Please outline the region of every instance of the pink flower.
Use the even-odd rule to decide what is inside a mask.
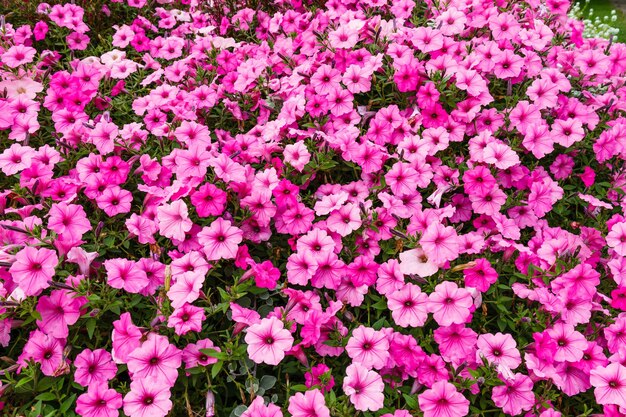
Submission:
[[[218,216],[223,213],[227,199],[227,193],[215,186],[215,185],[207,183],[200,187],[196,191],[191,194],[191,201],[194,206],[199,217]]]
[[[76,413],[83,417],[115,417],[119,416],[119,409],[123,406],[122,395],[113,389],[109,389],[106,383],[95,383],[89,385],[87,392],[79,396],[76,401]]]
[[[324,364],[321,363],[311,368],[310,372],[305,372],[305,384],[307,388],[312,388],[310,387],[316,386],[320,387],[323,393],[328,392],[334,387],[335,381],[331,373],[330,368]]]
[[[447,261],[451,261],[457,258],[459,254],[459,249],[458,236],[455,229],[449,226],[444,226],[440,223],[436,222],[429,225],[424,232],[419,242],[422,248],[430,260],[437,265],[441,265]]]
[[[56,338],[45,334],[38,330],[31,332],[25,345],[17,361],[20,367],[26,367],[29,360],[40,365],[42,373],[47,376],[54,376],[59,369],[61,369],[64,364],[63,350],[66,342],[65,339]]]
[[[504,413],[514,416],[531,409],[535,404],[535,396],[532,390],[533,386],[533,382],[528,376],[517,373],[513,379],[505,380],[505,385],[494,387],[492,393],[492,398],[496,406],[502,408]]]
[[[590,380],[591,384],[594,388],[594,393],[596,400],[599,404],[608,405],[613,404],[626,409],[626,367],[619,363],[612,363],[606,366],[600,366],[590,371]]]
[[[614,224],[611,228],[609,232],[606,237],[607,245],[612,248],[618,255],[626,257],[626,222],[620,222]]]
[[[289,403],[288,410],[292,417],[330,417],[330,411],[326,405],[323,394],[317,389],[313,389],[305,392],[306,393],[297,393],[289,399]]]
[[[93,350],[86,349],[78,355],[74,361],[74,365],[76,368],[74,375],[74,380],[79,384],[85,387],[89,386],[93,384],[106,386],[107,382],[116,376],[117,371],[117,367],[113,361],[110,353],[103,349],[99,349]]]
[[[120,319],[113,322],[114,329],[111,336],[113,348],[112,351],[112,357],[116,363],[127,363],[129,354],[141,345],[142,331],[132,323],[130,313],[126,312],[120,315]]]
[[[400,264],[400,271],[405,275],[415,274],[420,277],[425,278],[431,276],[436,273],[439,269],[437,265],[429,260],[424,251],[420,248],[415,248],[403,252],[399,254]]]
[[[159,206],[157,209],[157,216],[159,227],[159,231],[163,236],[180,241],[185,240],[185,233],[191,229],[193,222],[189,219],[187,205],[181,200],[175,200],[172,204]]]
[[[176,309],[168,319],[167,326],[173,328],[175,332],[178,336],[186,334],[191,331],[199,332],[202,328],[202,324],[206,319],[203,308],[194,306],[189,304],[183,304],[182,307]]]
[[[353,359],[353,362],[362,365],[368,369],[381,369],[386,365],[389,358],[389,342],[388,337],[384,332],[375,330],[371,328],[361,325],[354,330],[350,339],[349,339],[345,349],[349,357]]]
[[[455,364],[460,364],[464,362],[472,362],[477,342],[477,334],[472,329],[468,328],[461,324],[453,324],[449,326],[440,327],[433,332],[434,339],[439,346],[442,358]]]
[[[248,329],[244,340],[248,344],[247,351],[250,359],[257,363],[265,363],[269,365],[276,365],[280,363],[285,356],[285,352],[292,348],[294,339],[289,331],[285,329],[282,321],[275,317],[261,319],[260,323],[252,324]]]
[[[470,308],[473,304],[473,300],[469,291],[464,288],[459,288],[456,283],[449,281],[445,281],[436,286],[434,292],[429,295],[429,311],[433,313],[433,317],[438,324],[442,326],[448,326],[452,324],[464,324],[470,315]]]
[[[346,376],[343,383],[343,390],[357,410],[362,411],[377,411],[383,407],[384,397],[383,391],[384,389],[384,384],[380,375],[374,371],[370,370],[363,366],[357,363],[352,363],[346,370]]]
[[[470,268],[463,270],[463,272],[465,279],[465,286],[475,288],[479,291],[486,292],[492,284],[497,281],[498,275],[496,271],[492,268],[490,262],[486,259],[480,258],[473,261],[475,265]]]
[[[170,395],[169,387],[157,380],[150,380],[141,379],[132,381],[130,386],[131,390],[124,398],[124,405],[123,410],[126,415],[136,417],[165,417],[171,409],[173,404],[170,399]]]
[[[575,330],[574,326],[557,322],[552,328],[547,330],[548,335],[557,343],[554,359],[557,361],[563,361],[576,362],[582,359],[584,352],[588,344],[587,340],[583,334]]]
[[[11,68],[15,68],[21,65],[31,63],[37,51],[34,48],[23,45],[14,45],[4,52],[0,57],[3,64]]]
[[[198,240],[203,246],[203,251],[206,256],[207,260],[234,259],[236,256],[239,244],[242,240],[243,232],[238,228],[232,225],[230,221],[218,218],[208,227],[204,227],[198,235]]]
[[[200,271],[189,271],[176,276],[174,282],[167,293],[168,298],[171,300],[171,304],[173,308],[178,309],[186,303],[191,303],[198,299],[202,287],[205,279],[205,274]]]
[[[258,395],[246,410],[241,415],[241,417],[283,417],[280,407],[279,407],[274,404],[270,403],[266,406],[264,402],[264,398]]]
[[[91,225],[82,206],[73,204],[60,203],[53,204],[49,211],[48,228],[54,231],[62,238],[68,238],[68,240],[75,242],[81,239],[84,233],[91,230]]]
[[[51,292],[50,296],[44,296],[40,297],[36,308],[41,316],[41,320],[37,320],[37,324],[42,331],[57,338],[67,338],[69,331],[68,326],[76,323],[80,316],[80,307],[84,302],[74,297],[74,294],[64,290],[56,290]]]
[[[173,387],[178,376],[178,369],[181,365],[182,355],[181,351],[169,342],[167,337],[150,333],[146,341],[142,343],[140,347],[132,351],[128,358],[128,369],[131,374],[133,380],[141,379],[164,385],[168,387]]]
[[[483,334],[478,337],[477,346],[478,348],[476,356],[476,360],[480,362],[483,357],[490,363],[494,365],[503,365],[510,369],[516,369],[521,363],[521,356],[516,346],[516,342],[510,334],[495,333],[495,335],[491,334]]]
[[[445,381],[438,381],[433,384],[431,388],[427,390],[418,396],[419,407],[423,412],[425,417],[459,417],[466,416],[469,411],[469,401],[460,393],[456,389],[454,385]]]
[[[42,290],[49,287],[48,281],[52,279],[58,262],[58,258],[55,251],[49,249],[43,248],[38,249],[30,246],[26,246],[15,255],[15,261],[8,270],[15,281],[27,296],[35,296],[40,294]]]
[[[428,298],[427,294],[421,292],[419,286],[409,283],[394,292],[387,294],[389,308],[392,312],[392,316],[397,325],[404,327],[418,327],[423,326],[428,317]]]
[[[109,259],[104,262],[104,265],[107,272],[107,282],[112,288],[123,289],[131,293],[138,293],[149,284],[149,281],[145,271],[140,268],[136,262],[122,258],[117,258],[113,259]]]
[[[182,353],[182,358],[185,363],[185,368],[188,369],[198,366],[207,366],[218,362],[218,359],[204,353],[200,350],[213,350],[217,352],[221,352],[220,348],[215,346],[210,339],[202,339],[195,343],[188,344],[184,349]]]

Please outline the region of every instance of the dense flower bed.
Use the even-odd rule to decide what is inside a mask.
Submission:
[[[626,415],[626,91],[626,45],[607,40],[582,38],[583,24],[568,17],[569,1],[407,0],[281,0],[243,3],[197,0],[119,0],[99,3],[92,22],[78,4],[40,4],[27,25],[1,19],[0,56],[0,346],[2,414],[7,416],[160,417],[166,416],[321,417],[376,416],[397,417]]]

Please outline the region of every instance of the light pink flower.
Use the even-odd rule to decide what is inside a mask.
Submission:
[[[285,356],[286,351],[292,348],[294,339],[289,331],[285,329],[282,321],[275,317],[261,319],[260,323],[252,324],[248,329],[244,340],[248,344],[247,351],[250,359],[257,363],[265,363],[269,365],[276,365],[280,363]]]
[[[381,369],[386,365],[389,358],[389,342],[388,337],[383,331],[377,331],[372,328],[361,325],[354,330],[346,346],[346,351],[348,355],[354,362],[362,365],[368,369]]]
[[[357,410],[364,411],[377,411],[383,407],[384,399],[384,384],[380,375],[374,371],[370,370],[363,366],[357,363],[352,363],[346,370],[346,377],[344,378],[343,387],[345,394],[349,396],[351,402]]]
[[[178,369],[181,365],[182,355],[181,351],[169,342],[167,337],[150,333],[146,341],[142,343],[140,347],[132,351],[129,356],[127,366],[133,380],[141,379],[149,381],[152,384],[161,384],[169,387],[173,387],[178,376]]]
[[[473,300],[471,295],[467,289],[458,287],[456,283],[449,281],[445,281],[436,286],[434,292],[429,295],[429,311],[433,313],[433,317],[438,324],[442,326],[448,326],[452,324],[460,324],[465,323],[470,314],[470,308],[473,304]]]
[[[191,229],[193,222],[189,219],[187,205],[181,200],[177,200],[172,203],[160,206],[157,209],[157,217],[159,224],[159,231],[163,236],[181,241],[185,240],[185,233]]]

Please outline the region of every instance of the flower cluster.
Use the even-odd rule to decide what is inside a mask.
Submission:
[[[626,44],[583,36],[583,23],[568,16],[567,0],[425,0],[273,0],[253,8],[244,1],[156,0],[99,0],[110,31],[95,34],[83,8],[73,3],[38,4],[37,21],[0,23],[0,344],[3,348],[0,393],[6,415],[106,417],[224,416],[249,417],[411,416],[520,415],[549,417],[583,415],[626,416]]]

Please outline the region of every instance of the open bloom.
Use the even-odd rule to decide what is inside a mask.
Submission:
[[[279,407],[274,404],[270,403],[266,406],[264,403],[264,400],[262,396],[257,396],[248,408],[241,415],[241,417],[283,417],[280,407]]]
[[[460,393],[456,389],[454,385],[446,381],[438,381],[433,384],[431,389],[427,390],[418,396],[418,400],[420,408],[423,412],[425,417],[461,417],[467,415],[469,410],[469,401]]]
[[[380,375],[374,371],[369,370],[365,367],[356,363],[352,363],[346,370],[346,377],[343,383],[343,390],[349,397],[351,402],[357,410],[364,411],[377,411],[383,407],[384,397],[383,392],[384,388],[384,384]]]
[[[250,359],[257,363],[265,363],[271,365],[276,365],[281,362],[285,356],[285,352],[292,348],[294,340],[290,332],[284,328],[284,323],[275,317],[263,318],[260,322],[252,325],[247,329],[247,333],[245,337],[245,341],[248,345],[247,351]]]
[[[305,392],[306,393],[297,393],[290,398],[289,403],[288,410],[292,417],[330,417],[330,411],[326,405],[323,394],[317,389],[313,389]]]
[[[157,383],[169,387],[173,387],[178,375],[178,370],[182,361],[182,352],[175,346],[170,344],[167,337],[150,333],[147,340],[138,348],[133,351],[129,356],[127,366],[133,380],[140,379],[147,380],[150,384]]]
[[[594,388],[594,394],[597,402],[604,405],[611,404],[626,408],[626,367],[618,363],[612,363],[604,367],[600,366],[590,371],[590,380],[591,384]]]
[[[410,249],[399,254],[400,262],[400,271],[405,275],[414,274],[420,277],[425,278],[431,276],[436,273],[439,269],[437,265],[429,260],[424,251],[420,248]]]
[[[170,399],[170,392],[168,386],[156,380],[151,380],[139,379],[132,382],[130,386],[131,390],[124,398],[124,413],[129,416],[138,417],[165,417],[171,409],[173,404]]]
[[[505,413],[513,416],[529,410],[535,405],[535,396],[532,390],[533,383],[529,376],[517,373],[512,379],[505,381],[505,385],[499,386],[493,388],[492,397],[495,405],[501,408]]]
[[[74,380],[79,384],[83,386],[88,386],[95,383],[104,385],[117,374],[117,367],[113,361],[110,353],[103,349],[90,350],[86,349],[76,357],[74,364],[76,368],[74,375]]]
[[[382,369],[387,363],[389,356],[389,341],[387,336],[384,332],[375,330],[371,328],[361,325],[353,331],[352,336],[345,347],[349,357],[353,359],[353,362],[363,365],[368,369]]]
[[[26,246],[15,255],[15,260],[9,270],[13,278],[27,296],[32,296],[39,295],[43,289],[49,287],[48,281],[53,277],[58,262],[58,258],[55,251],[49,249]]]
[[[473,304],[472,295],[464,288],[459,288],[456,283],[449,281],[445,281],[435,287],[435,291],[429,295],[429,309],[433,314],[435,321],[442,326],[448,326],[452,324],[461,324],[465,322],[470,314],[470,308]]]
[[[388,307],[392,312],[392,316],[397,325],[403,327],[414,327],[423,326],[428,316],[428,296],[420,290],[419,286],[412,284],[405,284],[403,287],[387,295],[388,299]]]
[[[89,385],[87,392],[78,397],[76,403],[76,413],[83,417],[115,417],[119,416],[119,410],[123,405],[122,395],[113,389],[109,389],[105,383],[96,383]]]
[[[159,230],[162,235],[180,241],[185,240],[185,233],[191,229],[193,222],[189,219],[187,205],[181,200],[177,200],[168,205],[163,205],[157,208],[157,218],[159,222]]]
[[[236,257],[238,246],[241,242],[243,238],[243,232],[238,228],[232,225],[230,221],[219,218],[208,227],[204,227],[198,235],[198,240],[203,246],[203,250],[206,256],[207,260],[233,259]]]

